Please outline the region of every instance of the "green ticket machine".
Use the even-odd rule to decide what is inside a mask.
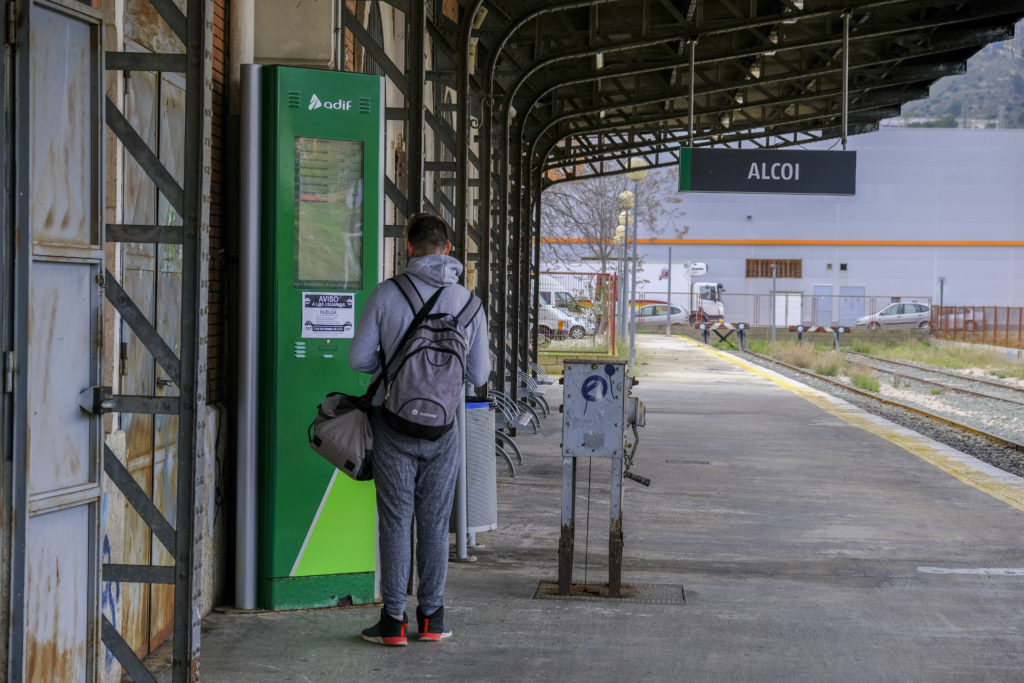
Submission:
[[[259,357],[258,562],[258,602],[265,609],[290,609],[373,602],[376,596],[376,516],[374,483],[351,481],[310,449],[306,430],[321,399],[329,392],[363,393],[370,378],[349,368],[347,357],[353,332],[368,295],[381,278],[384,101],[382,78],[361,74],[276,66],[262,67],[262,142]]]

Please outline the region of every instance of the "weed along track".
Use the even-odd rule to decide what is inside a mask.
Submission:
[[[1014,384],[940,369],[932,367],[873,356],[857,352],[844,352],[843,355],[847,363],[869,367],[878,372],[912,381],[922,382],[945,391],[951,391],[974,396],[1024,405],[1024,384]],[[893,366],[902,370],[892,370]]]
[[[772,355],[751,351],[738,355],[849,402],[865,410],[920,433],[1013,474],[1024,477],[1024,389],[1013,384],[951,372],[919,362],[910,363],[890,360],[865,353],[799,350],[796,364],[784,358],[786,349],[768,348]]]

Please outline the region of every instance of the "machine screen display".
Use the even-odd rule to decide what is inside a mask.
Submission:
[[[295,140],[295,271],[294,284],[296,288],[314,287],[353,290],[362,288],[363,220],[363,142],[298,136]]]

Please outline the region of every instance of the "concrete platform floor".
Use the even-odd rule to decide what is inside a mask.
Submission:
[[[427,679],[469,681],[1024,681],[1024,482],[762,369],[745,366],[686,339],[640,335],[635,393],[647,406],[647,427],[643,429],[634,471],[653,479],[650,488],[625,482],[623,583],[645,589],[650,601],[603,599],[534,599],[540,582],[557,580],[561,460],[558,412],[544,422],[541,434],[518,436],[526,461],[515,479],[498,469],[499,529],[479,535],[475,562],[450,565],[446,611],[455,636],[441,643],[411,642],[407,648],[385,648],[360,641],[358,631],[376,620],[377,607],[270,613],[214,612],[203,621],[200,674],[209,681],[351,681]],[[580,464],[575,581],[607,582],[608,461]],[[553,406],[560,404],[560,386],[549,388]]]

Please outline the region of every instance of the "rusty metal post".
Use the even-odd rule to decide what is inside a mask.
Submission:
[[[563,457],[562,462],[561,533],[558,552],[559,557],[558,590],[558,595],[569,595],[571,591],[575,524],[575,499],[577,464],[577,457]]]
[[[611,458],[610,497],[609,557],[608,564],[608,597],[621,597],[621,581],[623,546],[622,511],[623,459],[621,449]]]

